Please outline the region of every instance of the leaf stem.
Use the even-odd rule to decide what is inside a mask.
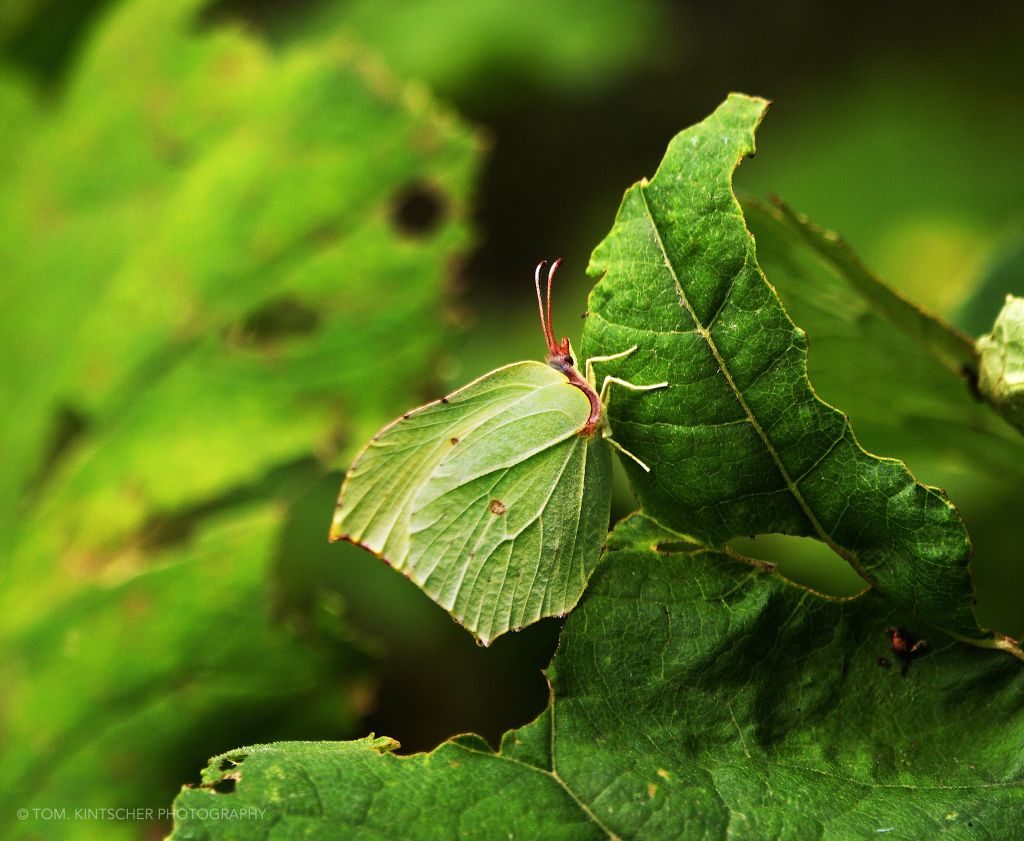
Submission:
[[[980,648],[1006,651],[1019,659],[1024,660],[1024,650],[1021,646],[1020,642],[1006,635],[998,634],[983,638],[974,638],[962,635],[945,629],[943,632],[959,642]]]

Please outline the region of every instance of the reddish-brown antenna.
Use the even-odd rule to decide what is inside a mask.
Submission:
[[[535,285],[539,314],[546,345],[547,345],[549,352],[553,352],[554,341],[551,329],[550,320],[550,273],[549,276],[548,299],[548,309],[546,317],[544,303],[542,296],[541,285],[541,274],[548,261],[541,261],[537,266],[535,272]]]
[[[552,263],[548,272],[546,295],[546,302],[543,298],[541,288],[541,274],[548,261],[541,261],[537,266],[535,272],[535,285],[539,312],[545,339],[550,356],[563,356],[569,354],[569,344],[567,338],[563,338],[561,342],[556,342],[552,324],[551,309],[551,296],[554,276],[563,259],[559,258]]]

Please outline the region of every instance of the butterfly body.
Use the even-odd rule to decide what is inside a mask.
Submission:
[[[330,533],[331,540],[347,540],[369,549],[412,580],[485,644],[507,630],[517,629],[546,616],[564,614],[576,604],[597,562],[609,523],[611,480],[610,440],[601,395],[596,391],[591,363],[582,377],[567,339],[555,343],[545,322],[549,351],[547,362],[521,361],[492,371],[444,398],[414,410],[382,429],[359,454],[345,477]]]

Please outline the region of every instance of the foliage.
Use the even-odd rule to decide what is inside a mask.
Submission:
[[[610,408],[610,420],[624,446],[653,467],[650,474],[626,465],[643,510],[658,521],[715,546],[741,534],[783,533],[817,537],[843,557],[870,583],[925,620],[964,634],[976,631],[967,598],[969,542],[955,510],[940,492],[917,484],[902,464],[872,457],[860,449],[844,416],[818,400],[806,378],[806,335],[793,325],[757,266],[753,245],[731,187],[731,174],[741,158],[753,152],[753,133],[767,103],[735,95],[702,124],[675,137],[655,177],[628,190],[611,233],[595,251],[589,272],[602,277],[592,293],[583,350],[601,356],[643,341],[644,350],[613,365],[612,372],[632,382],[668,380],[670,387],[641,401],[627,394]],[[924,588],[920,579],[927,569],[930,578]]]
[[[366,697],[365,655],[327,598],[307,616],[276,616],[271,572],[288,506],[424,375],[443,336],[446,274],[468,238],[465,198],[474,176],[477,140],[419,89],[400,85],[352,45],[338,37],[276,51],[237,28],[195,29],[198,2],[135,0],[120,6],[93,37],[58,102],[48,102],[9,74],[0,89],[3,120],[22,129],[1,135],[10,174],[0,186],[0,216],[9,246],[0,251],[5,319],[0,397],[5,408],[0,515],[4,584],[0,594],[5,761],[0,774],[2,835],[42,831],[34,822],[14,823],[15,807],[162,805],[187,768],[152,761],[154,756],[203,756],[212,740],[226,745],[257,723],[268,735],[347,731]],[[45,826],[47,837],[94,837],[95,825],[68,821]],[[136,836],[131,824],[106,824],[104,837]]]
[[[387,838],[401,825],[404,838],[493,837],[498,827],[524,838],[845,838],[892,832],[891,837],[1013,837],[1024,790],[1018,759],[1024,674],[1015,660],[933,638],[924,653],[904,659],[892,652],[888,627],[904,617],[875,592],[849,602],[820,599],[742,557],[697,547],[679,551],[679,536],[637,516],[616,528],[605,560],[566,625],[551,669],[552,705],[535,723],[507,734],[498,753],[469,736],[455,739],[428,755],[397,757],[387,738],[337,744],[292,743],[242,749],[212,760],[201,787],[184,791],[176,806],[196,811],[229,801],[213,787],[227,777],[237,780],[232,807],[267,812],[243,825],[194,821],[177,828],[175,839],[276,837]],[[972,722],[971,740],[962,739],[963,722]]]
[[[780,17],[775,6],[722,7],[662,0],[479,0],[307,0],[293,5],[247,0],[4,0],[0,14],[0,346],[0,680],[0,837],[30,839],[163,837],[171,821],[162,815],[80,819],[73,810],[162,808],[210,754],[225,750],[180,797],[176,835],[192,837],[498,837],[1014,837],[1021,805],[1019,643],[1024,623],[1019,523],[1024,471],[1013,368],[1018,318],[996,319],[1008,293],[1024,295],[1017,142],[1024,122],[1016,48],[1024,29],[1000,4],[973,6],[955,18],[888,9],[886,30],[805,0]],[[629,476],[646,508],[611,531],[593,527],[594,551],[558,611],[584,597],[565,622],[549,618],[483,649],[415,586],[365,551],[325,541],[338,484],[357,447],[388,418],[541,349],[528,274],[541,256],[567,258],[555,302],[565,325],[586,307],[585,255],[601,237],[625,183],[654,168],[667,138],[737,86],[769,92],[779,103],[757,137],[761,160],[737,171],[741,216],[729,181],[760,103],[739,97],[716,116],[729,137],[681,192],[664,177],[695,162],[677,142],[654,182],[637,185],[594,262],[604,268],[584,331],[590,354],[636,334],[637,352],[608,369],[636,380],[648,369],[673,383],[659,403],[613,391],[613,423],[657,468]],[[786,487],[765,508],[719,494],[727,486],[756,491],[825,437],[823,428],[844,436],[822,462],[860,492],[837,528],[820,519],[843,489]],[[723,314],[688,336],[644,330],[685,314],[635,212],[638,197],[648,202],[694,312],[744,254]],[[739,394],[766,435],[737,451],[706,422]],[[737,393],[728,379],[788,336],[789,356]],[[637,507],[622,466],[614,460],[612,519]],[[478,135],[433,101],[424,83],[482,126]],[[867,476],[894,478],[904,494],[890,499]],[[662,444],[701,442],[669,464]],[[656,479],[685,473],[700,460],[693,487]],[[844,241],[791,207],[844,232],[866,263]],[[713,345],[726,365],[700,371]],[[46,806],[72,812],[66,820],[38,818]]]
[[[611,233],[595,251],[585,350],[602,356],[639,343],[640,351],[613,363],[613,373],[633,381],[669,380],[669,387],[639,399],[627,394],[610,405],[609,421],[622,443],[652,466],[651,475],[626,465],[642,511],[613,530],[601,565],[565,627],[550,670],[551,704],[536,722],[506,735],[499,752],[474,737],[457,737],[431,753],[397,758],[388,738],[336,744],[284,743],[235,751],[212,759],[201,786],[183,791],[175,838],[295,837],[387,837],[398,821],[407,837],[489,837],[499,826],[523,837],[852,837],[882,832],[909,839],[931,835],[1011,837],[1024,796],[1020,766],[1022,652],[1009,637],[984,634],[973,619],[967,531],[945,494],[915,481],[903,463],[870,455],[859,446],[846,417],[817,397],[807,376],[806,335],[792,321],[763,275],[731,181],[736,164],[753,150],[753,134],[767,103],[735,94],[708,119],[674,138],[655,177],[628,189]],[[775,212],[758,206],[777,267],[800,267],[789,275],[802,307],[842,295],[869,318],[834,318],[832,336],[848,342],[877,327],[894,348],[907,341],[920,354],[910,384],[945,383],[950,394],[978,354],[961,333],[882,286],[838,241],[783,208]],[[815,536],[853,566],[868,586],[856,596],[840,600],[792,583],[771,564],[731,551],[724,542],[748,532]],[[266,811],[246,826],[190,817],[218,801],[227,786],[234,806]],[[991,408],[959,406],[954,398],[949,419],[985,415],[992,435],[1006,435]],[[820,276],[823,262],[828,282],[800,292],[795,280]],[[962,739],[962,721],[972,721],[970,741]]]
[[[355,0],[344,3],[326,3],[290,27],[302,31],[345,28],[386,59],[397,72],[424,80],[445,95],[482,104],[496,97],[521,97],[527,92],[564,88],[578,95],[610,81],[626,67],[638,63],[654,63],[660,41],[658,5],[652,0],[640,0],[626,4],[576,0],[558,3],[530,0],[511,5],[500,0],[475,0],[471,5],[455,0],[392,0],[385,16],[374,0]]]

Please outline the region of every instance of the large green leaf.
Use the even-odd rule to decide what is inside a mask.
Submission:
[[[506,735],[497,754],[480,740],[461,736],[430,754],[396,757],[387,739],[332,744],[284,743],[229,752],[212,760],[201,787],[182,791],[174,839],[352,838],[444,838],[451,837],[707,839],[783,837],[797,839],[885,837],[904,839],[935,837],[1004,839],[1018,837],[1024,794],[1020,749],[1024,734],[1024,673],[1015,659],[933,636],[915,654],[894,652],[892,626],[912,646],[924,628],[874,590],[852,600],[830,600],[796,587],[771,570],[740,557],[698,547],[678,552],[681,537],[638,515],[619,526],[579,608],[569,617],[550,674],[552,705],[535,723]],[[245,810],[252,817],[238,823],[216,819],[219,809]]]
[[[344,732],[357,708],[358,648],[336,638],[333,654],[273,621],[271,572],[286,506],[410,396],[445,335],[446,272],[468,240],[466,197],[475,172],[477,140],[421,90],[401,85],[346,40],[326,33],[278,51],[238,28],[197,26],[198,0],[133,0],[118,7],[91,39],[59,99],[43,100],[14,79],[0,78],[5,169],[0,184],[2,311],[0,386],[0,635],[6,678],[0,725],[6,739],[0,834],[45,832],[47,838],[94,837],[98,828],[74,822],[17,824],[15,807],[64,803],[93,807],[162,804],[167,781],[181,772],[138,757],[185,755],[224,732],[220,717],[279,733],[298,720],[313,734],[329,708],[330,732]],[[139,837],[147,828],[123,822],[103,825],[104,838]],[[136,633],[124,634],[125,614],[146,622]],[[121,779],[131,765],[131,791]]]
[[[601,277],[591,294],[584,336],[584,356],[611,354],[637,344],[642,350],[608,367],[611,372],[633,382],[669,381],[668,387],[639,401],[627,393],[610,406],[610,422],[622,444],[652,467],[650,474],[626,465],[644,513],[671,527],[717,546],[738,535],[780,533],[814,537],[829,546],[894,603],[929,622],[964,635],[979,635],[971,610],[968,538],[957,512],[941,491],[917,483],[902,463],[869,455],[859,445],[844,415],[817,398],[806,375],[806,334],[794,325],[758,267],[754,244],[732,189],[732,173],[741,160],[755,151],[753,134],[768,103],[734,94],[709,118],[674,138],[656,175],[627,190],[612,231],[594,252],[590,272]]]

